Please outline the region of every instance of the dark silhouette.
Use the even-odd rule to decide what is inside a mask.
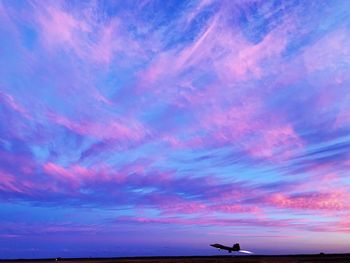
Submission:
[[[223,249],[221,250],[226,250],[230,253],[232,253],[232,251],[240,251],[240,247],[239,243],[234,244],[232,247],[225,246],[220,244],[211,244],[210,246],[217,248],[220,250]]]

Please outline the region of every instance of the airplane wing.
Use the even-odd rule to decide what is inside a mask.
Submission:
[[[210,246],[220,249],[227,250],[229,251],[233,249],[232,248],[219,244],[211,244]]]

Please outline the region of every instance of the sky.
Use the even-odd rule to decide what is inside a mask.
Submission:
[[[87,257],[178,255],[209,255],[224,254],[208,246],[213,243],[229,245],[239,242],[243,249],[265,254],[350,252],[350,1],[338,0],[297,1],[213,0],[44,1],[0,0],[0,258]]]

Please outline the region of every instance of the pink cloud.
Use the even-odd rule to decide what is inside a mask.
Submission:
[[[180,214],[187,214],[204,213],[208,212],[208,207],[206,206],[208,205],[203,202],[196,201],[184,200],[181,198],[178,197],[174,198],[170,198],[173,200],[168,200],[167,204],[160,204],[159,208],[162,212],[163,215]]]
[[[24,191],[17,185],[17,181],[15,177],[5,172],[0,170],[0,190],[6,192],[10,192],[21,193]]]
[[[247,145],[247,149],[250,154],[257,157],[262,158],[274,160],[284,160],[288,159],[294,155],[297,151],[303,149],[304,145],[303,141],[299,137],[295,132],[291,125],[283,125],[285,126],[271,127],[267,127],[259,130],[262,135],[257,138],[249,145]]]
[[[98,41],[93,49],[91,54],[94,60],[95,60],[102,63],[108,64],[110,63],[112,59],[114,54],[113,54],[116,48],[116,44],[120,47],[120,43],[116,43],[117,41],[120,42],[119,38],[115,38],[114,36],[115,32],[118,28],[119,24],[115,21],[114,21],[102,29],[100,34],[101,34],[100,40]]]
[[[38,22],[40,26],[42,36],[44,41],[49,48],[53,46],[60,45],[71,48],[76,52],[81,54],[82,44],[80,40],[81,34],[91,31],[91,29],[88,23],[81,19],[78,19],[58,6],[46,5],[45,7],[37,8],[38,11],[37,16]]]
[[[250,226],[276,229],[281,228],[285,231],[288,229],[290,230],[320,232],[334,232],[347,233],[350,231],[348,222],[346,217],[330,222],[318,222],[300,219],[293,219],[253,218],[238,219],[236,218],[219,218],[214,216],[202,215],[192,217],[175,216],[161,217],[157,217],[121,216],[116,219],[117,224],[125,222],[130,223],[154,224],[185,225],[194,225],[222,227],[233,227],[231,226],[239,227]]]
[[[158,210],[162,215],[185,214],[214,214],[218,212],[230,214],[241,213],[257,215],[261,213],[261,209],[254,206],[239,203],[239,200],[246,197],[246,187],[240,188],[236,186],[227,186],[223,188],[217,179],[213,181],[207,178],[197,179],[191,177],[180,179],[175,178],[173,173],[169,172],[154,172],[147,170],[152,163],[147,161],[140,161],[124,165],[119,169],[114,169],[102,164],[96,165],[88,168],[77,165],[72,165],[67,167],[63,167],[57,164],[51,162],[43,164],[43,169],[48,177],[46,180],[56,187],[55,192],[65,194],[64,189],[70,189],[69,196],[72,196],[84,198],[80,191],[86,192],[99,186],[106,190],[106,196],[112,196],[117,193],[129,195],[133,194],[138,207],[151,207]],[[119,190],[114,193],[108,192],[111,187]],[[197,183],[197,186],[193,189],[187,186]],[[192,195],[198,195],[197,199],[188,198]],[[237,202],[232,202],[233,197]],[[203,195],[198,193],[204,191]],[[177,193],[182,191],[183,195]],[[211,193],[208,189],[213,189]],[[94,198],[92,193],[90,198]]]
[[[99,163],[89,167],[85,167],[78,164],[69,165],[65,167],[55,163],[50,162],[42,164],[42,169],[48,177],[48,181],[54,186],[60,184],[63,191],[67,188],[74,191],[68,192],[78,197],[82,193],[79,191],[86,189],[93,189],[98,186],[99,186],[107,190],[112,186],[119,187],[121,192],[126,191],[126,192],[139,187],[152,187],[153,185],[158,186],[164,183],[166,176],[161,174],[160,174],[155,178],[147,174],[146,175],[146,170],[150,163],[140,161],[121,165],[120,168],[113,168],[104,163]],[[106,196],[114,194],[106,192]],[[60,190],[57,191],[64,193]]]
[[[190,218],[182,217],[165,217],[161,218],[141,217],[124,217],[118,217],[117,222],[128,222],[152,224],[168,224],[191,225],[214,226],[253,226],[251,225],[262,227],[287,227],[285,226],[293,227],[297,227],[300,223],[289,220],[263,219],[225,219],[213,217],[194,217]]]
[[[112,61],[115,55],[121,54],[132,57],[134,60],[146,58],[146,51],[147,47],[141,46],[139,42],[133,39],[132,38],[130,33],[123,28],[123,24],[119,20],[115,18],[111,22],[107,24],[99,25],[97,34],[99,39],[89,47],[90,51],[88,55],[87,53],[86,59],[90,58],[95,61],[104,64],[109,65]],[[118,62],[122,64],[122,60]]]
[[[163,93],[167,91],[161,85],[154,85],[158,82],[162,82],[166,79],[176,79],[177,82],[186,83],[190,83],[180,75],[191,67],[195,67],[199,69],[203,68],[202,61],[211,61],[214,55],[213,50],[218,44],[216,33],[216,29],[218,29],[220,21],[219,20],[220,15],[219,14],[210,19],[206,27],[192,44],[183,48],[177,48],[159,53],[151,62],[148,67],[139,73],[139,81],[138,88],[147,89],[157,93]],[[200,9],[207,4],[203,0],[199,9]]]
[[[220,145],[232,144],[244,151],[251,156],[273,161],[281,161],[291,158],[294,154],[303,150],[304,146],[304,142],[295,131],[291,124],[283,120],[283,116],[271,113],[268,115],[263,107],[262,102],[254,98],[248,99],[243,103],[231,107],[227,109],[214,107],[206,114],[200,120],[200,126],[195,128],[201,128],[208,132],[209,140],[197,138],[192,139],[191,145],[195,144],[202,145],[209,143]]]
[[[221,204],[217,205],[214,205],[210,207],[211,210],[217,212],[230,213],[257,213],[257,214],[261,212],[261,208],[260,208],[256,206],[243,205],[233,204]]]
[[[259,78],[266,74],[263,70],[262,63],[267,60],[279,56],[284,49],[287,42],[285,37],[280,31],[276,29],[265,36],[265,38],[259,43],[255,45],[254,44],[246,43],[244,45],[237,54],[233,54],[230,56],[226,57],[225,61],[223,61],[223,65],[228,69],[227,73],[223,72],[228,79],[233,79],[237,78],[240,79],[245,80],[248,75],[252,75]]]
[[[37,5],[37,11],[36,15],[42,38],[45,45],[48,49],[61,48],[64,50],[72,50],[81,59],[94,63],[109,65],[117,54],[121,54],[132,57],[135,59],[145,58],[145,45],[141,46],[138,42],[134,40],[129,32],[122,27],[125,25],[116,18],[107,23],[96,20],[96,13],[100,12],[92,7],[82,11],[79,17],[69,10],[65,10],[61,5],[54,5],[47,5],[43,6]]]
[[[0,91],[0,103],[4,103],[5,104],[13,110],[19,113],[24,117],[28,119],[32,119],[31,118],[27,110],[18,102],[15,99],[12,95],[5,93]]]
[[[63,126],[79,134],[89,136],[100,139],[115,139],[122,140],[139,141],[145,137],[148,133],[146,128],[140,123],[136,121],[132,121],[130,118],[128,121],[122,121],[121,119],[105,120],[102,119],[94,122],[93,120],[75,122],[66,117],[53,112],[48,112],[47,116],[49,120],[55,123]]]
[[[238,101],[245,92],[232,86],[230,90],[220,88],[229,81],[233,83],[247,80],[247,77],[252,75],[256,78],[262,77],[265,73],[262,69],[262,65],[268,60],[278,60],[287,43],[284,24],[274,29],[257,45],[246,41],[241,33],[234,34],[232,30],[224,30],[227,26],[218,14],[211,21],[196,40],[187,47],[182,49],[175,49],[161,53],[139,76],[139,87],[147,89],[165,99],[175,100],[175,105],[189,109],[198,121],[187,127],[186,135],[189,135],[187,141],[181,141],[175,136],[165,136],[163,140],[171,146],[176,148],[191,147],[205,147],[209,144],[216,145],[222,145],[233,144],[246,152],[253,157],[261,158],[269,160],[284,160],[290,158],[294,153],[303,149],[304,143],[292,126],[278,113],[268,116],[262,100],[268,95],[267,89],[256,95],[246,94],[250,97],[243,102],[229,107],[221,108],[216,105],[228,104],[227,98]],[[182,73],[190,69],[194,71],[191,78],[202,72],[210,71],[220,77],[210,84],[203,89],[195,89],[190,78]],[[166,80],[168,84],[173,78],[179,85],[171,89],[162,83]],[[179,91],[180,95],[172,96],[174,90]]]
[[[322,222],[311,224],[310,225],[308,229],[312,231],[319,232],[339,233],[347,234],[350,233],[349,216],[350,215],[346,215],[344,216],[339,216],[338,215],[337,220],[330,222]]]
[[[43,164],[42,168],[49,177],[54,180],[53,183],[58,182],[64,183],[66,187],[70,187],[78,191],[83,188],[88,188],[93,187],[94,184],[99,183],[105,184],[111,183],[118,184],[122,185],[128,182],[120,179],[128,176],[128,174],[122,173],[126,171],[115,170],[103,163],[96,164],[90,167],[86,167],[76,164],[71,165],[66,167],[50,162]]]
[[[350,233],[350,215],[348,215],[340,219],[336,225],[338,229],[342,232],[345,232]]]
[[[72,185],[75,189],[76,188],[80,187],[80,183],[85,178],[83,177],[89,175],[90,173],[86,168],[78,166],[74,166],[68,169],[63,168],[63,167],[53,163],[49,162],[50,163],[45,163],[43,166],[44,171],[49,174],[53,176],[56,180],[60,181],[64,181],[68,182],[71,187]]]
[[[247,77],[252,75],[258,78],[265,74],[262,70],[261,66],[262,62],[266,62],[267,60],[279,58],[279,56],[284,49],[287,42],[285,34],[285,25],[276,28],[264,37],[262,41],[257,44],[249,43],[239,32],[233,33],[232,29],[228,29],[225,21],[220,20],[218,14],[212,20],[208,27],[193,44],[182,51],[174,60],[178,68],[190,67],[195,65],[201,67],[202,64],[208,64],[208,61],[212,61],[214,67],[213,70],[226,81],[238,81],[247,80]]]
[[[350,209],[350,206],[347,201],[349,196],[345,196],[344,193],[333,191],[335,192],[329,193],[324,193],[320,192],[303,195],[290,196],[281,193],[275,194],[268,198],[268,202],[272,205],[282,208],[288,208],[304,210],[304,209],[309,210],[336,210],[341,211]]]
[[[187,27],[199,13],[206,7],[213,3],[213,0],[200,0],[197,5],[195,5],[191,11],[187,11],[189,12],[184,16],[185,23]]]
[[[333,71],[339,70],[339,63],[350,64],[350,50],[347,48],[343,48],[346,46],[350,46],[350,40],[348,32],[345,28],[338,29],[340,30],[330,32],[308,48],[303,54],[304,61],[307,69],[310,73],[316,71],[323,70],[327,69]],[[346,72],[339,71],[333,80],[337,83],[341,83],[343,78],[348,77],[344,73]]]

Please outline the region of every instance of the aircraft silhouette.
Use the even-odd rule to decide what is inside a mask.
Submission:
[[[234,244],[232,247],[230,247],[219,244],[215,243],[217,244],[211,244],[210,246],[217,248],[220,250],[226,250],[230,253],[232,253],[232,251],[237,252],[247,253],[251,254],[252,252],[244,250],[241,250],[240,247],[239,243]]]

